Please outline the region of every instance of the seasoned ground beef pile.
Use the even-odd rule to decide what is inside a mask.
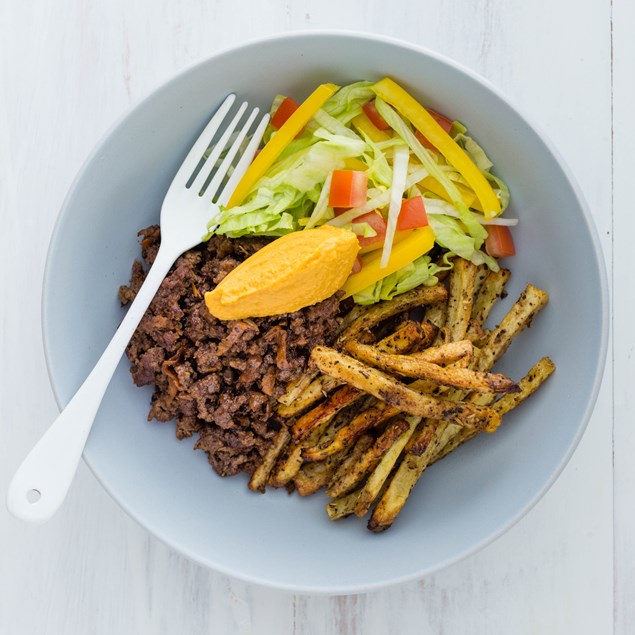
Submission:
[[[213,468],[224,477],[244,471],[250,474],[259,463],[280,423],[276,419],[275,398],[284,392],[286,383],[299,377],[305,369],[311,349],[317,344],[332,344],[340,324],[340,302],[336,296],[297,312],[268,318],[221,321],[209,314],[204,304],[204,293],[212,289],[242,261],[266,244],[267,240],[254,238],[230,239],[217,235],[206,243],[186,253],[179,258],[162,284],[127,348],[133,382],[139,386],[154,384],[155,388],[148,418],[160,421],[176,420],[176,436],[181,439],[197,433],[199,437],[195,446],[205,451]],[[154,261],[160,241],[159,226],[152,226],[140,231],[143,261],[147,267]],[[145,277],[144,265],[135,260],[129,285],[120,287],[119,297],[123,305],[133,300]]]

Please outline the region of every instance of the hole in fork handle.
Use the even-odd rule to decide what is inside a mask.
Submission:
[[[26,492],[26,497],[27,501],[31,504],[35,504],[40,501],[41,497],[41,493],[39,490],[35,489],[31,489]]]

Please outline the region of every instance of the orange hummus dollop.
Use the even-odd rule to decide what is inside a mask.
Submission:
[[[276,239],[251,256],[232,271],[211,291],[205,294],[206,305],[211,314],[221,320],[232,320],[253,317],[261,317],[293,312],[328,298],[343,286],[350,273],[359,250],[359,245],[356,235],[347,229],[326,225],[320,228],[294,232]]]

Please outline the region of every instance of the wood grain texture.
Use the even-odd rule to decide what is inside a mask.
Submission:
[[[609,362],[601,394],[587,433],[560,479],[533,511],[500,539],[474,556],[418,582],[363,595],[343,597],[297,596],[252,586],[204,569],[165,546],[127,517],[102,489],[84,465],[64,507],[52,521],[43,527],[27,527],[0,511],[0,634],[96,634],[190,633],[335,634],[431,633],[436,634],[559,633],[627,633],[635,620],[633,487],[635,439],[630,421],[627,373],[633,374],[633,337],[629,322],[631,266],[627,263],[634,226],[629,206],[633,92],[631,79],[634,51],[628,28],[635,16],[629,0],[613,0],[617,20],[611,51],[611,1],[437,0],[338,2],[331,0],[244,0],[239,4],[217,0],[116,0],[106,3],[65,0],[50,4],[7,0],[0,7],[0,488],[3,495],[13,470],[57,412],[48,382],[42,348],[39,304],[45,255],[55,218],[72,179],[97,140],[125,110],[174,73],[217,50],[259,36],[297,29],[344,28],[377,32],[419,43],[455,58],[495,83],[551,136],[581,184],[597,222],[608,263],[612,267],[613,180],[615,176],[615,303],[616,347],[614,364]],[[615,135],[615,174],[612,170],[611,107],[612,58],[615,62],[615,124],[628,134]],[[615,474],[611,429],[615,367]]]

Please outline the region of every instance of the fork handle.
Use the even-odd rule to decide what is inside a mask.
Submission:
[[[109,344],[93,369],[71,400],[26,457],[14,475],[8,489],[7,504],[9,511],[17,518],[35,523],[47,521],[57,510],[64,500],[74,476],[95,417],[105,392],[128,343],[166,274],[179,254],[162,243],[156,258],[132,304]]]

